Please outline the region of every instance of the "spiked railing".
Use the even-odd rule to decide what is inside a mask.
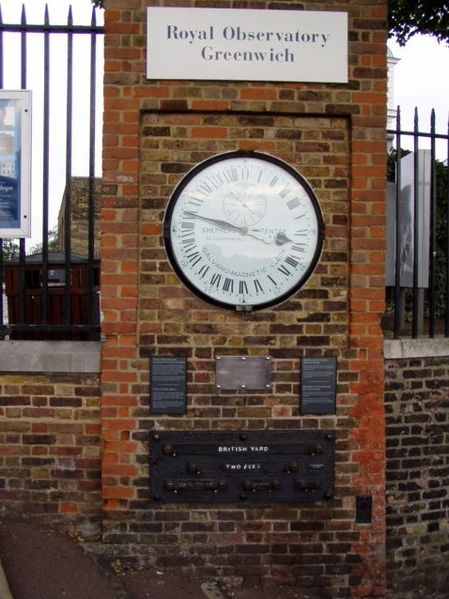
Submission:
[[[17,339],[57,338],[94,339],[99,337],[99,261],[95,254],[95,144],[98,118],[97,93],[97,62],[99,58],[97,39],[104,34],[104,27],[97,24],[96,15],[97,9],[93,8],[89,25],[74,25],[72,7],[69,7],[66,24],[51,24],[48,6],[46,6],[41,24],[29,24],[24,4],[22,8],[20,23],[5,23],[2,17],[2,7],[0,1],[0,88],[4,89],[5,75],[5,52],[13,34],[20,36],[20,53],[17,57],[17,67],[20,71],[20,88],[28,89],[28,72],[33,59],[29,55],[28,40],[30,35],[40,34],[43,38],[42,147],[39,153],[42,163],[42,241],[39,270],[39,288],[31,291],[27,282],[30,268],[36,269],[36,260],[26,256],[25,239],[19,239],[19,255],[11,262],[4,254],[4,241],[0,239],[0,337],[10,336]],[[87,225],[88,229],[87,257],[81,260],[72,254],[72,161],[74,101],[74,40],[78,36],[88,36],[90,40],[90,73],[86,72],[86,87],[89,91],[89,133],[86,142],[88,149]],[[58,152],[65,152],[65,184],[63,229],[64,249],[56,255],[49,244],[50,185],[53,175],[51,161],[51,140],[52,109],[50,98],[50,77],[54,74],[51,51],[51,41],[54,35],[65,36],[67,43],[67,59],[64,73],[57,73],[62,82],[66,77],[66,129],[65,148],[58,148]],[[64,272],[62,296],[58,298],[58,309],[62,313],[55,317],[55,304],[49,284],[49,271],[56,269]],[[75,299],[73,285],[82,267],[86,312],[81,318],[73,303]],[[5,287],[12,268],[14,272],[14,319],[8,318],[4,299]],[[39,297],[36,305],[30,309],[32,298]]]
[[[438,335],[449,337],[449,145],[449,125],[446,133],[436,133],[436,110],[431,111],[429,132],[420,131],[418,108],[414,113],[413,130],[403,130],[401,110],[397,109],[396,128],[388,130],[388,134],[394,138],[395,147],[392,159],[394,163],[394,206],[395,223],[388,223],[389,229],[394,231],[394,242],[393,246],[394,256],[390,256],[390,264],[394,264],[394,285],[386,290],[393,314],[391,331],[394,338],[427,336],[432,338]],[[403,174],[401,166],[401,158],[409,151],[413,151],[413,185],[410,208],[413,224],[411,228],[412,264],[412,283],[407,287],[401,279],[402,256],[401,249],[406,242],[401,236],[401,220],[405,209],[401,205],[403,197]],[[430,168],[427,195],[421,193],[424,188],[423,181],[419,180],[422,167],[419,151],[423,144],[423,140],[427,140],[426,145],[430,147]],[[420,252],[419,237],[426,234],[426,245],[429,249],[428,269],[425,273],[425,282],[419,276]],[[428,215],[428,226],[424,227],[419,218],[426,210]],[[437,143],[441,144],[439,156],[437,160]],[[418,205],[423,201],[424,196],[427,207]]]

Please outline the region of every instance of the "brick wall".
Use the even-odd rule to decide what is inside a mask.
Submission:
[[[349,11],[350,20],[350,83],[337,85],[153,81],[145,79],[145,0],[109,0],[106,15],[105,115],[102,229],[102,295],[104,344],[102,369],[103,483],[106,541],[127,555],[145,555],[158,565],[205,573],[263,578],[272,577],[333,596],[378,597],[384,594],[384,486],[383,339],[379,324],[383,308],[386,73],[386,1],[325,3],[320,0],[305,2],[221,1],[219,7],[239,7]],[[280,307],[247,315],[224,312],[198,300],[180,284],[167,260],[161,237],[162,217],[172,189],[191,165],[214,154],[233,149],[255,149],[277,154],[309,178],[323,207],[327,230],[323,259],[306,287]],[[150,499],[149,433],[156,428],[177,430],[332,429],[337,433],[336,498],[327,504],[242,508],[238,506],[159,506]],[[156,353],[188,356],[188,409],[186,417],[152,417],[149,410],[149,356]],[[298,411],[300,357],[304,356],[337,356],[338,365],[337,416],[301,418]],[[272,355],[275,385],[272,394],[217,394],[214,384],[215,356],[218,351],[232,355]],[[355,496],[372,495],[374,508],[372,524],[355,523]],[[191,1],[177,4],[191,6],[217,6],[217,2]]]
[[[98,375],[63,374],[44,375],[40,374],[0,374],[0,503],[3,509],[34,514],[57,521],[67,517],[71,520],[98,520],[101,512],[99,381]]]
[[[386,361],[387,469],[387,546],[389,586],[395,599],[427,596],[431,593],[440,592],[446,597],[449,583],[447,564],[449,553],[448,531],[449,483],[449,357],[429,357]]]
[[[71,248],[72,253],[84,257],[88,257],[89,245],[89,178],[85,177],[72,177],[69,185],[65,188],[58,215],[57,235],[56,236],[58,250],[65,251],[65,213],[67,198],[70,197],[71,214],[70,212]],[[95,179],[93,188],[94,198],[94,257],[98,259],[99,255],[100,204],[99,197],[101,191],[101,179]]]

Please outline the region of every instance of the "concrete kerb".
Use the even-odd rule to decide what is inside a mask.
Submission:
[[[1,560],[0,561],[0,599],[14,599],[9,587],[8,580],[7,580],[5,572],[2,565]]]

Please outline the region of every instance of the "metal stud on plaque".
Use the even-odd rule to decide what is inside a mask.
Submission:
[[[216,386],[218,390],[234,390],[251,391],[253,390],[271,392],[272,384],[272,361],[270,356],[258,357],[236,356],[216,356]]]

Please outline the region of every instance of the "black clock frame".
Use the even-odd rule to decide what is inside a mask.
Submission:
[[[315,194],[307,180],[289,164],[282,160],[269,154],[256,151],[237,150],[212,156],[193,167],[176,186],[171,196],[165,213],[163,230],[165,249],[170,262],[177,275],[184,285],[198,297],[210,304],[229,310],[238,311],[248,311],[265,309],[279,305],[303,288],[313,272],[320,258],[323,249],[325,233],[325,226],[320,206]],[[203,170],[211,165],[221,161],[225,161],[234,158],[256,158],[274,164],[287,172],[300,183],[309,196],[317,219],[318,229],[318,236],[315,251],[311,263],[299,281],[289,290],[270,301],[255,305],[247,304],[233,304],[220,301],[208,295],[194,285],[184,273],[175,256],[171,239],[171,223],[173,212],[179,197],[189,182]]]

